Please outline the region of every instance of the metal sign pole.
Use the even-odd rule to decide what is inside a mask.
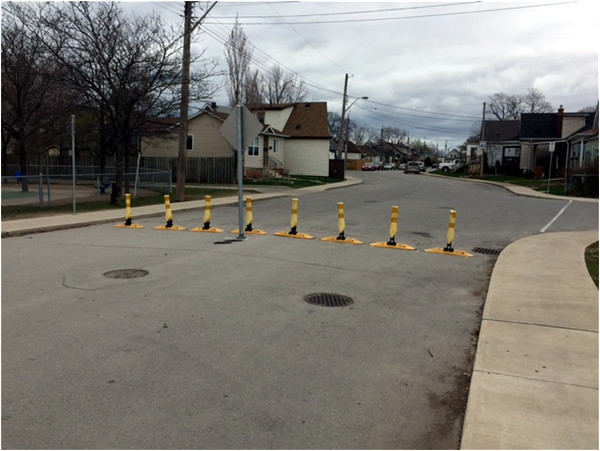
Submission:
[[[75,116],[73,113],[71,116],[71,124],[72,146],[72,174],[73,196],[73,215],[77,214],[76,213],[76,174],[75,151]]]
[[[243,123],[242,116],[243,112],[242,109],[243,105],[240,104],[236,106],[237,122],[237,167],[238,189],[238,204],[239,218],[238,239],[245,239],[244,233],[243,200]]]
[[[550,157],[548,178],[547,187],[547,194],[549,194],[550,182],[551,173],[552,167],[552,159],[554,154],[555,148],[555,143],[550,141],[549,146],[549,151]]]

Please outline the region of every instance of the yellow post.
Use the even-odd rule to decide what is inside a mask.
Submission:
[[[298,217],[298,199],[293,197],[292,202],[292,209],[291,214],[290,225],[291,229],[289,233],[294,235],[297,233]]]
[[[338,210],[338,226],[339,236],[332,236],[321,238],[321,241],[335,242],[339,243],[350,244],[362,244],[362,241],[353,238],[345,237],[345,226],[344,203],[342,202],[337,202]]]
[[[391,220],[389,232],[390,238],[390,242],[389,240],[388,244],[393,245],[395,244],[395,238],[397,231],[398,206],[392,206]]]
[[[185,227],[178,226],[173,224],[173,215],[171,210],[170,197],[169,195],[164,195],[165,207],[166,225],[154,227],[155,230],[163,230],[178,231],[185,230]]]
[[[396,243],[395,239],[397,232],[398,206],[392,206],[391,220],[389,230],[389,242],[382,241],[369,244],[374,247],[378,247],[395,249],[408,250],[415,250],[415,248],[406,244],[402,243]]]
[[[455,234],[456,211],[455,210],[451,210],[450,214],[450,218],[449,227],[447,234],[447,245],[445,249],[443,250],[451,252],[454,250],[452,246],[454,240]]]
[[[249,196],[246,200],[246,227],[245,231],[252,231],[253,214],[252,213],[252,200]]]
[[[447,243],[446,247],[442,248],[437,248],[425,249],[425,252],[466,257],[473,257],[473,255],[463,250],[455,249],[453,248],[453,244],[455,236],[456,210],[450,210],[450,219],[449,226],[447,234]]]
[[[131,225],[132,221],[132,216],[131,203],[130,194],[126,192],[125,196],[126,210],[126,220],[125,224],[127,225]]]
[[[205,197],[205,207],[204,214],[203,229],[207,230],[210,228],[211,214],[211,196],[207,195]]]
[[[166,227],[168,228],[172,227],[173,223],[173,215],[171,210],[170,197],[169,195],[164,195],[165,207]]]
[[[290,226],[291,228],[289,232],[277,232],[273,235],[284,237],[306,239],[313,239],[314,237],[305,233],[301,233],[297,231],[298,221],[298,199],[293,197],[292,202],[292,209],[290,221]]]
[[[143,226],[142,225],[134,224],[132,222],[132,216],[131,201],[130,194],[126,192],[125,196],[126,212],[125,216],[126,216],[124,224],[119,224],[114,227],[121,228],[143,228]]]
[[[342,202],[338,202],[338,226],[339,236],[336,238],[340,240],[345,240],[345,228],[344,207],[344,203]]]

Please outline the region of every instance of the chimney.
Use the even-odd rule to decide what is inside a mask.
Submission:
[[[564,115],[564,110],[562,105],[561,104],[558,110],[557,121],[557,136],[558,138],[562,138],[563,121]]]

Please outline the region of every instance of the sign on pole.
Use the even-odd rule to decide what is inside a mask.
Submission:
[[[259,134],[263,126],[249,110],[244,105],[240,104],[235,107],[235,114],[230,114],[220,128],[221,133],[225,138],[237,151],[238,200],[239,222],[239,239],[244,239],[243,209],[243,151]]]

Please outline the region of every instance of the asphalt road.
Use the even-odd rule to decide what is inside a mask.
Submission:
[[[223,243],[236,235],[152,230],[165,222],[162,217],[142,219],[143,230],[123,230],[104,225],[2,239],[2,448],[237,449],[458,449],[480,315],[495,257],[476,253],[472,259],[425,253],[426,248],[444,246],[451,207],[457,211],[455,248],[470,252],[476,247],[499,250],[518,238],[547,231],[586,230],[598,227],[598,205],[519,197],[497,187],[396,172],[358,174],[366,183],[354,187],[299,196],[299,231],[316,236],[313,241],[274,237],[273,232],[289,230],[290,197],[254,202],[254,227],[269,231],[268,236],[249,236],[242,242]],[[417,252],[372,248],[367,243],[387,240],[392,205],[399,206],[397,241],[416,247]],[[346,236],[365,242],[359,246],[319,241],[320,237],[337,235],[337,202],[345,202]],[[211,225],[230,231],[238,227],[237,206],[213,207]],[[332,293],[351,297],[353,304],[342,307],[319,307],[304,301],[310,293]],[[203,212],[177,212],[174,223],[189,228],[203,225]],[[149,274],[131,279],[106,278],[106,271],[141,268]]]

